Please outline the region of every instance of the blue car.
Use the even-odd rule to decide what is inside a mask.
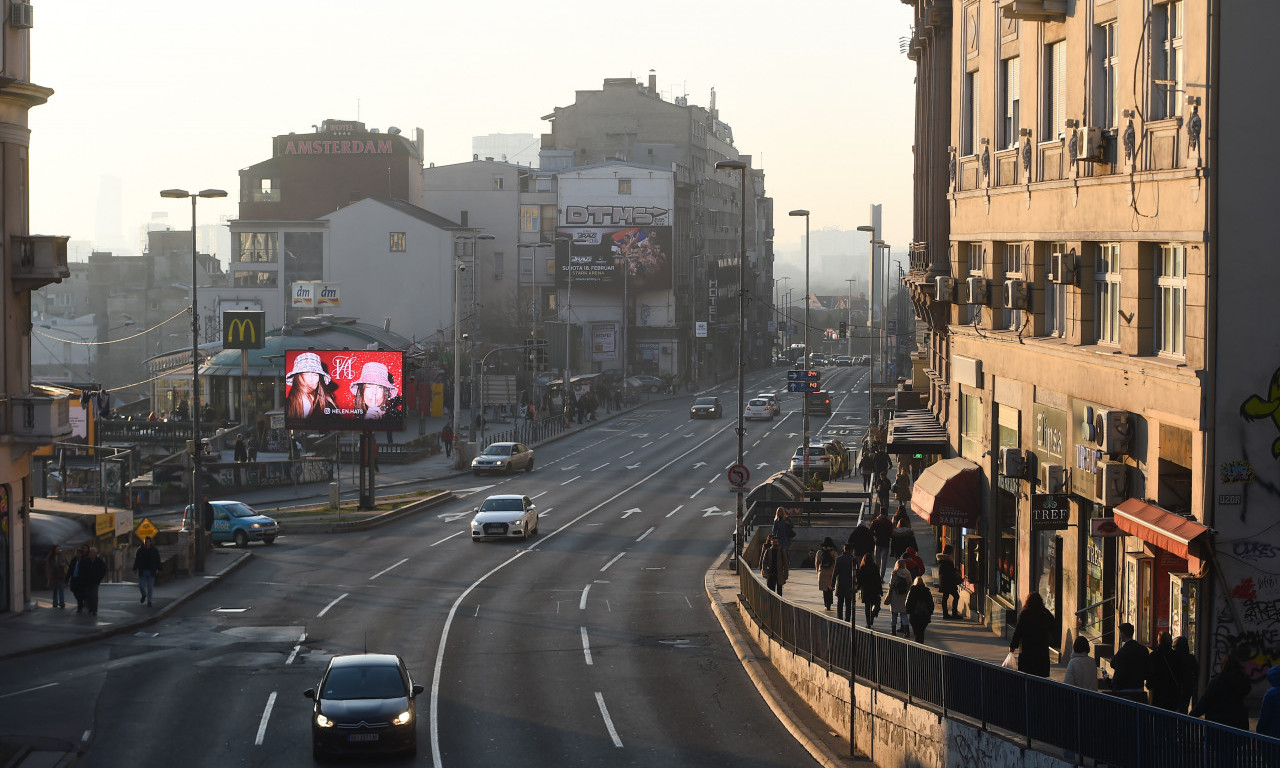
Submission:
[[[233,542],[239,547],[246,547],[250,541],[258,541],[268,545],[274,542],[279,533],[279,524],[273,519],[261,514],[242,502],[230,500],[218,500],[209,502],[213,509],[213,519],[210,531],[211,541],[216,544]],[[191,515],[191,505],[187,505],[184,515],[183,528],[187,530]]]

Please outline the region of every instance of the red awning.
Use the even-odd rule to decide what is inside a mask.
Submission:
[[[939,461],[925,469],[915,482],[911,500],[912,509],[931,525],[952,525],[970,528],[976,527],[980,506],[980,485],[981,471],[979,466],[963,458],[954,458]]]
[[[1208,532],[1208,528],[1194,521],[1172,513],[1136,498],[1130,498],[1113,508],[1115,524],[1122,530],[1184,559],[1195,556],[1190,551],[1192,542]]]

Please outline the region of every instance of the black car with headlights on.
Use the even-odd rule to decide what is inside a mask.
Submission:
[[[423,685],[414,685],[401,658],[390,654],[353,654],[336,656],[331,659],[318,688],[309,689],[303,694],[314,701],[311,717],[313,756],[319,758],[332,754],[398,753],[414,755],[417,751],[415,698],[424,691]]]
[[[720,400],[716,397],[702,397],[695,399],[690,408],[690,418],[721,418],[723,414],[723,409]]]

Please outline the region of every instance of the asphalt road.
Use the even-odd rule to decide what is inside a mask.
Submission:
[[[85,766],[310,765],[309,702],[301,692],[316,684],[330,656],[364,650],[399,653],[426,692],[418,699],[418,764],[475,765],[797,766],[814,764],[753,689],[707,605],[702,576],[731,540],[735,502],[725,475],[736,453],[736,389],[732,381],[718,392],[728,412],[722,420],[689,421],[685,400],[660,401],[540,448],[534,473],[491,479],[458,478],[451,483],[464,498],[374,530],[336,535],[286,535],[207,592],[143,633],[1,663],[0,677],[22,681],[0,703],[11,728],[85,742]],[[488,493],[514,493],[532,496],[541,511],[539,536],[527,542],[470,542],[467,526],[471,508]],[[786,467],[800,435],[799,394],[783,395],[783,419],[746,423],[746,462],[755,481]],[[866,368],[824,369],[836,414],[813,422],[813,431],[855,431],[865,424]],[[751,392],[785,388],[782,368],[750,375]]]

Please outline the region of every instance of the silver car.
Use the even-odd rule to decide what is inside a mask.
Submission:
[[[754,398],[747,403],[744,412],[744,420],[764,420],[771,421],[774,417],[773,410],[769,402],[763,398]]]
[[[514,473],[518,468],[528,472],[532,471],[534,464],[534,451],[523,444],[511,442],[497,442],[489,445],[471,461],[471,468],[474,474],[479,475],[486,472],[497,472]]]
[[[488,497],[479,507],[474,509],[474,516],[471,522],[471,535],[473,541],[478,542],[484,539],[518,538],[526,539],[538,533],[538,513],[536,507],[528,496],[505,494]]]

